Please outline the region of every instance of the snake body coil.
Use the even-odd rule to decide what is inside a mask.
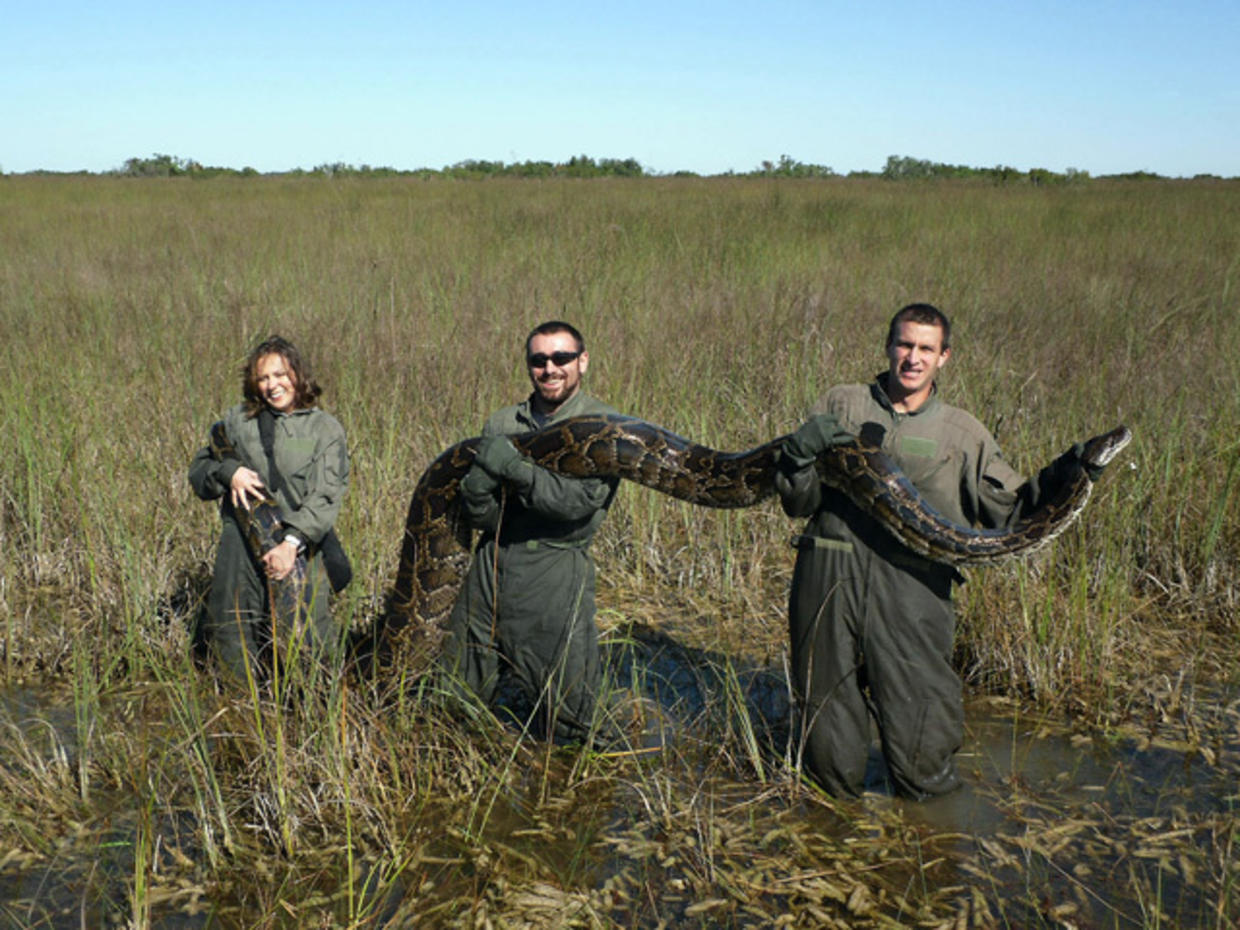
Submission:
[[[745,452],[727,453],[700,446],[646,421],[622,416],[581,416],[535,432],[510,438],[517,449],[540,466],[573,477],[620,477],[701,506],[740,509],[773,496],[778,452],[784,436]],[[1008,530],[976,530],[952,524],[932,509],[884,452],[857,439],[831,448],[819,455],[816,466],[824,482],[847,495],[906,547],[927,559],[953,564],[981,564],[1029,553],[1049,543],[1071,523],[1084,507],[1093,486],[1085,467],[1106,465],[1131,440],[1131,433],[1123,426],[1087,441],[1079,462],[1039,509]],[[448,448],[428,467],[415,488],[408,511],[397,576],[386,622],[387,633],[411,624],[424,633],[435,629],[450,611],[469,559],[470,530],[459,513],[458,486],[474,459],[479,439],[473,437]]]

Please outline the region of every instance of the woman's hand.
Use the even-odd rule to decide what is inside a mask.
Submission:
[[[250,498],[256,501],[262,498],[265,494],[265,487],[261,478],[256,472],[245,466],[240,466],[234,473],[230,483],[231,490],[230,495],[233,506],[242,508],[248,511],[250,507]]]
[[[278,581],[284,579],[294,567],[299,547],[294,543],[286,540],[277,545],[266,553],[261,560],[267,575],[270,579]]]

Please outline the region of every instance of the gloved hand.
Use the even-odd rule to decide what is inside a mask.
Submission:
[[[824,413],[813,416],[785,440],[781,450],[784,457],[797,468],[802,468],[813,462],[821,452],[834,445],[849,441],[854,437],[843,428],[832,414]]]
[[[474,462],[496,479],[513,479],[517,476],[519,468],[524,459],[506,436],[485,436],[480,442]]]
[[[480,500],[492,494],[500,485],[500,481],[475,462],[469,469],[461,482],[461,490],[464,495]]]

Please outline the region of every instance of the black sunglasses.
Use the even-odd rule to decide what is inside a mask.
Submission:
[[[549,361],[553,363],[558,367],[563,367],[582,355],[580,351],[557,351],[549,354],[545,353],[534,353],[527,356],[527,364],[534,369],[541,369],[546,367]]]

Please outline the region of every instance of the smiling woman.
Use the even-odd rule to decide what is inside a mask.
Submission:
[[[295,385],[287,363],[281,354],[273,352],[260,358],[256,366],[255,379],[259,393],[265,402],[274,412],[287,413],[292,409],[296,400]]]
[[[225,441],[212,443],[198,452],[190,466],[189,479],[197,495],[204,500],[220,499],[222,531],[207,607],[206,635],[219,662],[240,680],[265,676],[272,656],[334,657],[340,638],[329,615],[329,586],[321,549],[336,520],[347,486],[349,469],[344,431],[336,419],[317,407],[320,388],[295,345],[275,335],[254,347],[241,371],[245,402],[227,411],[219,427]],[[280,512],[280,530],[266,551],[256,555],[247,545],[239,514],[271,498]]]

